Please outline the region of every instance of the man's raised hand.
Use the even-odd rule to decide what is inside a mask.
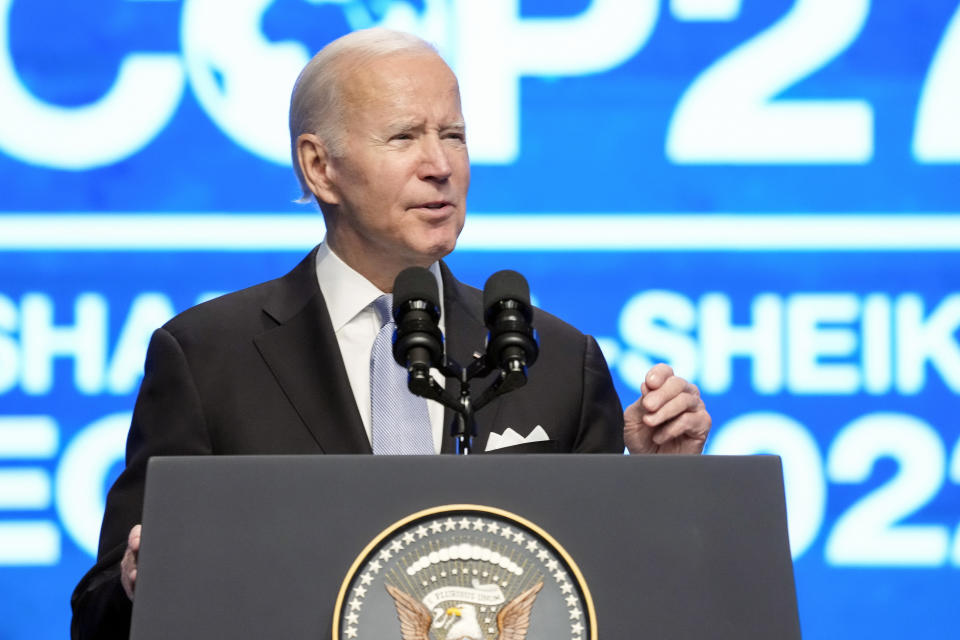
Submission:
[[[697,454],[701,453],[711,426],[711,418],[706,410],[697,386],[675,375],[671,367],[662,363],[653,367],[646,375],[641,396],[624,411],[624,441],[631,454],[664,453]]]

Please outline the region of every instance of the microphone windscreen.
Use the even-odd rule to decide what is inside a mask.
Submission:
[[[435,307],[439,309],[439,298],[436,278],[430,271],[422,267],[408,267],[399,273],[394,281],[393,294],[393,308],[395,312],[412,300],[422,300],[426,301]]]
[[[491,275],[486,282],[483,293],[483,302],[485,311],[490,310],[492,306],[504,300],[512,300],[520,302],[529,307],[530,299],[529,286],[525,278],[520,273],[510,270],[502,270]]]

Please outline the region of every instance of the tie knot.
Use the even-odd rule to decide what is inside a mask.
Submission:
[[[375,309],[380,318],[381,328],[389,323],[393,323],[392,310],[392,294],[383,294],[376,299],[373,303]]]

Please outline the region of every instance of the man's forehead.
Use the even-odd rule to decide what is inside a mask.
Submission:
[[[343,98],[344,124],[348,129],[357,126],[367,130],[377,130],[382,135],[411,131],[428,124],[444,129],[464,127],[458,84],[455,75],[438,55],[427,52],[417,52],[413,54],[391,54],[365,61],[341,76],[341,94]]]
[[[405,92],[419,91],[425,89],[420,86],[425,78],[429,78],[433,93],[440,93],[436,97],[456,97],[459,103],[459,90],[457,80],[452,71],[440,56],[431,52],[404,52],[381,55],[364,60],[347,68],[341,77],[341,91],[352,99],[365,101],[374,98],[389,97],[388,93],[399,95]],[[419,73],[426,69],[427,73]]]

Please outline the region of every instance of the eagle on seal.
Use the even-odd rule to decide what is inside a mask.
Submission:
[[[529,625],[532,606],[545,582],[541,581],[521,593],[502,608],[497,616],[498,640],[525,640]],[[430,640],[429,632],[432,622],[431,612],[420,601],[399,589],[388,584],[384,585],[394,601],[401,626],[402,640]],[[447,631],[446,640],[484,640],[484,636],[477,621],[475,607],[464,605],[453,611],[458,619]]]

